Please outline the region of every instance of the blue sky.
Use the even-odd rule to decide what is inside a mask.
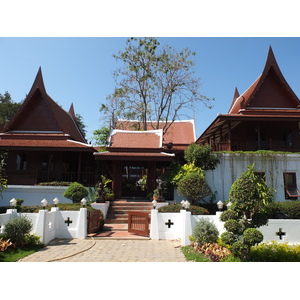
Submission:
[[[75,104],[75,112],[80,114],[87,127],[87,138],[91,139],[93,131],[103,125],[99,111],[100,104],[104,102],[107,95],[113,92],[114,84],[112,73],[118,65],[112,55],[125,47],[126,37],[74,37],[70,38],[34,37],[0,37],[0,93],[9,92],[16,103],[23,100],[31,87],[39,67],[41,66],[47,93],[68,112],[71,103]],[[215,118],[218,113],[227,113],[232,100],[235,87],[242,93],[254,82],[261,73],[264,67],[268,52],[269,46],[272,46],[278,64],[287,81],[298,97],[300,97],[300,38],[277,37],[273,38],[260,37],[256,38],[226,37],[158,37],[160,43],[169,45],[179,50],[185,47],[196,52],[196,76],[201,77],[202,93],[211,98],[215,98],[213,110],[203,106],[195,115],[197,138]],[[192,112],[190,118],[194,117]]]

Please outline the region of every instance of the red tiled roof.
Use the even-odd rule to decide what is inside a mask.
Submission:
[[[109,148],[123,148],[146,149],[157,149],[162,147],[162,130],[152,131],[143,131],[145,132],[137,131],[114,130],[111,135],[110,140],[110,144]]]
[[[187,145],[191,144],[191,143],[195,142],[195,128],[193,120],[187,120],[185,121],[174,121],[170,126],[166,133],[163,137],[163,144],[167,144],[171,142],[174,144]],[[141,123],[136,121],[124,120],[119,120],[116,125],[116,129],[129,130],[141,129],[142,127]],[[156,123],[148,121],[147,124],[147,130],[156,130]],[[163,129],[165,122],[160,122],[159,129]]]
[[[87,144],[82,143],[71,140],[48,139],[5,139],[1,138],[0,141],[0,148],[2,149],[11,148],[9,147],[20,148],[58,148],[62,149],[66,148],[71,149],[69,148],[78,149],[85,149],[89,150],[89,149],[93,150],[93,147]]]
[[[155,152],[111,152],[108,151],[104,152],[100,152],[94,153],[96,159],[100,160],[104,159],[109,159],[113,158],[115,160],[123,160],[127,158],[131,160],[151,160],[151,158],[155,160],[169,161],[173,159],[175,155],[162,152],[157,153]]]

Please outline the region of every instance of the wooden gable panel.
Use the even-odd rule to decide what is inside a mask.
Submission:
[[[249,107],[276,108],[295,108],[295,103],[287,89],[275,72],[273,68],[271,68],[268,73],[264,80],[263,84],[261,84],[259,89],[254,96],[254,98],[249,101],[248,105]]]
[[[39,90],[37,90],[32,97],[30,102],[28,104],[21,112],[16,122],[12,124],[14,126],[10,128],[10,130],[31,131],[61,131],[61,129],[58,125],[55,118],[52,114],[48,104],[46,100],[42,96]]]

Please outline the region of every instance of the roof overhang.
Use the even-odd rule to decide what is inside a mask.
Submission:
[[[103,160],[134,161],[173,161],[175,154],[171,154],[163,152],[156,153],[154,152],[147,152],[149,153],[143,152],[111,152],[108,151],[104,152],[95,152],[94,155],[96,160]]]

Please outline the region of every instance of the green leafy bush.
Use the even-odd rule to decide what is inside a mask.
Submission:
[[[261,232],[258,229],[254,228],[247,228],[243,233],[243,240],[244,244],[249,246],[253,246],[257,244],[258,244],[263,241],[263,236]]]
[[[220,237],[222,242],[223,243],[227,245],[231,245],[237,241],[238,241],[238,235],[235,234],[231,232],[225,231],[227,232],[223,232]]]
[[[275,202],[272,206],[272,215],[268,216],[271,218],[273,218],[274,213],[278,213],[285,214],[288,219],[300,219],[300,201],[298,200],[291,200],[289,201],[279,202]]]
[[[286,243],[278,243],[273,241],[270,243],[262,243],[258,245],[251,247],[250,254],[250,260],[254,262],[300,262],[300,245],[289,245]]]
[[[224,228],[228,231],[238,235],[242,234],[243,230],[242,226],[238,221],[233,219],[231,219],[227,220],[224,224]]]
[[[70,184],[70,185],[66,190],[63,195],[65,197],[73,201],[73,203],[79,203],[83,198],[88,196],[88,191],[82,184],[75,182],[74,182]]]
[[[226,221],[231,219],[238,220],[239,218],[238,214],[235,211],[231,210],[227,210],[225,211],[220,215],[220,219],[222,222],[226,222]]]
[[[219,232],[217,228],[214,223],[210,222],[209,220],[205,218],[201,218],[195,225],[193,229],[193,235],[196,239],[198,244],[201,245],[207,243],[216,243],[217,240],[219,235]]]
[[[230,249],[234,256],[237,257],[243,261],[249,261],[249,256],[250,251],[248,245],[245,244],[241,241],[237,241],[232,244],[231,249]]]
[[[164,206],[163,206],[157,209],[161,213],[179,213],[182,209],[182,205],[180,204],[172,204]],[[208,214],[208,210],[200,206],[192,205],[190,205],[189,211],[190,211],[192,215],[206,215]]]
[[[59,181],[53,181],[51,182],[42,182],[37,184],[37,185],[42,186],[68,186],[72,183],[71,182]]]
[[[22,245],[25,243],[25,235],[29,233],[32,229],[32,223],[28,218],[24,216],[20,216],[12,219],[8,222],[6,223],[5,230],[6,236],[10,238],[13,243],[17,245],[17,246]]]
[[[177,186],[177,190],[179,194],[186,198],[192,203],[196,203],[207,196],[208,196],[212,194],[211,190],[207,183],[205,178],[204,175],[197,173],[191,173],[186,175],[185,175],[179,182]]]

